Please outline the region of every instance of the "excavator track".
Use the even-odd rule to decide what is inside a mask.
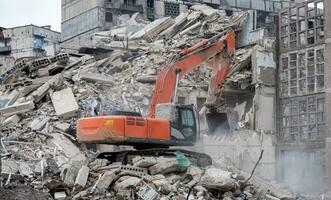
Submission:
[[[199,153],[187,150],[179,149],[154,148],[153,149],[141,150],[127,150],[115,152],[105,152],[98,155],[98,158],[102,159],[106,159],[110,161],[111,162],[121,162],[123,165],[132,164],[132,159],[137,156],[150,156],[157,157],[161,156],[168,157],[176,157],[176,152],[180,152],[188,158],[191,162],[199,167],[206,167],[212,165],[212,160],[210,156],[206,154],[202,153]]]

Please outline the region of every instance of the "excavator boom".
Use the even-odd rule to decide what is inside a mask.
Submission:
[[[171,102],[176,85],[176,70],[179,71],[179,80],[185,75],[203,63],[211,60],[213,62],[212,65],[214,77],[213,76],[211,86],[214,91],[210,91],[210,94],[214,96],[219,93],[222,83],[226,78],[231,66],[232,58],[233,53],[235,49],[235,36],[234,32],[229,32],[223,37],[214,41],[212,40],[216,40],[212,38],[209,40],[205,39],[200,42],[192,47],[184,50],[180,52],[180,58],[173,63],[168,63],[161,72],[158,76],[153,93],[151,105],[149,112],[148,117],[154,118],[157,104],[167,103]]]

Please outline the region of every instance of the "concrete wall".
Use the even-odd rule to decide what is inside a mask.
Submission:
[[[15,62],[15,58],[11,56],[0,56],[0,74],[2,74],[9,69],[14,66]]]
[[[276,174],[276,161],[274,139],[275,141],[274,135],[265,134],[256,132],[251,130],[242,131],[234,132],[232,136],[222,136],[222,131],[217,135],[212,136],[202,135],[199,142],[197,143],[195,147],[197,151],[206,153],[210,155],[216,163],[221,165],[225,167],[228,166],[234,166],[246,172],[250,173],[259,157],[262,149],[265,151],[262,159],[256,171],[256,175],[257,175],[266,179],[275,180]]]
[[[72,18],[82,13],[98,6],[98,2],[100,2],[100,0],[62,0],[62,22],[63,22]]]
[[[99,19],[100,8],[96,7],[95,8],[88,11],[84,13],[66,21],[62,23],[62,28],[61,26],[62,34],[62,41],[65,41],[75,36],[91,30],[96,29],[99,27],[100,20]]]
[[[275,52],[270,50],[274,49],[275,39],[264,39],[255,45],[252,56],[252,77],[255,88],[255,92],[253,95],[250,90],[245,93],[242,91],[237,93],[234,91],[225,93],[227,114],[231,132],[220,128],[211,135],[202,135],[201,139],[196,145],[194,150],[206,153],[212,156],[215,162],[225,166],[232,165],[240,169],[250,173],[263,149],[265,151],[262,160],[257,169],[256,174],[266,179],[276,180],[276,120],[275,71],[276,67],[275,56]],[[267,75],[268,79],[263,78]],[[241,126],[238,124],[245,124]]]
[[[162,1],[155,1],[154,4],[154,12],[155,18],[159,18],[165,15],[165,11],[164,2]]]

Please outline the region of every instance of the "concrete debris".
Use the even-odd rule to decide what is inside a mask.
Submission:
[[[1,173],[4,177],[3,184],[29,185],[39,189],[57,200],[68,199],[197,199],[247,199],[266,199],[266,193],[253,185],[250,190],[238,187],[244,179],[236,178],[233,172],[215,167],[205,169],[192,166],[182,167],[177,158],[169,157],[137,156],[129,159],[125,165],[105,159],[96,158],[96,146],[78,143],[74,134],[77,118],[110,114],[113,110],[135,111],[146,115],[150,106],[153,88],[157,75],[163,67],[183,49],[191,47],[203,39],[209,39],[218,34],[224,34],[230,30],[240,31],[242,21],[246,18],[247,12],[236,12],[230,17],[206,5],[198,5],[175,18],[165,17],[149,22],[139,14],[124,17],[117,22],[111,31],[93,33],[90,38],[92,46],[82,46],[90,55],[66,50],[53,57],[21,58],[1,74],[0,101],[0,125],[2,162]],[[243,48],[235,53],[237,55],[224,89],[233,88],[238,84],[244,89],[251,86],[251,48]],[[200,68],[192,71],[179,82],[179,95],[188,96],[193,89],[205,94],[208,90],[212,70],[203,64]],[[284,193],[280,190],[271,194],[276,198],[284,199]],[[116,146],[112,146],[114,150],[120,150]]]
[[[69,129],[71,125],[67,123],[59,123],[55,125],[55,129],[56,128],[64,132],[67,132]]]
[[[60,91],[54,92],[51,96],[52,102],[55,110],[58,117],[67,118],[71,117],[76,116],[79,109],[78,105],[74,96],[71,88],[67,88]]]
[[[53,138],[49,140],[58,148],[61,149],[64,154],[69,158],[72,164],[81,165],[85,163],[87,159],[85,155],[81,152],[79,148],[76,147],[68,138],[61,134],[55,133],[51,135]]]
[[[15,105],[10,106],[0,109],[0,114],[7,116],[15,115],[16,114],[24,113],[32,110],[33,108],[34,110],[35,105],[33,101],[26,101],[28,102],[13,104]]]
[[[85,166],[82,166],[80,170],[79,169],[76,179],[75,183],[76,187],[77,185],[83,188],[85,187],[88,179],[89,171],[89,167]]]
[[[236,182],[231,176],[231,173],[227,171],[223,171],[219,169],[215,168],[207,168],[205,172],[201,179],[201,185],[205,187],[207,189],[214,189],[222,191],[229,191],[234,189],[236,185],[235,186]]]
[[[155,158],[151,157],[138,157],[140,156],[136,157],[133,160],[133,164],[138,167],[143,167],[147,168],[151,166],[156,164],[157,162],[157,160]]]
[[[159,173],[166,174],[174,172],[180,172],[181,170],[179,166],[178,160],[175,158],[167,158],[159,157],[158,160],[157,164],[153,165],[154,166],[149,167],[149,170],[152,175],[158,174]]]
[[[30,124],[29,127],[30,128],[35,131],[38,131],[42,129],[50,119],[50,117],[44,116],[40,116],[34,119],[33,120]]]
[[[57,200],[65,200],[67,196],[65,192],[66,191],[62,191],[60,192],[55,192],[54,195],[54,199]]]
[[[8,124],[12,125],[15,125],[22,119],[17,115],[13,115],[7,118],[3,121],[3,125],[10,125]]]
[[[80,72],[80,78],[83,80],[94,82],[96,82],[108,84],[113,84],[113,80],[112,77],[108,76],[100,75],[102,74],[92,73],[84,72]]]

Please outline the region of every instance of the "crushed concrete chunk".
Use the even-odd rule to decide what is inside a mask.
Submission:
[[[66,191],[62,191],[60,192],[55,192],[54,195],[54,199],[57,200],[65,200],[67,196],[65,192]]]
[[[235,188],[236,182],[235,180],[231,178],[231,173],[227,171],[223,171],[223,170],[211,167],[207,169],[204,175],[202,176],[201,181],[200,180],[201,185],[207,189],[212,189],[222,191],[229,191]]]
[[[16,125],[21,119],[18,115],[15,115],[11,116],[7,118],[3,121],[3,125]]]
[[[8,160],[2,160],[1,167],[1,173],[4,174],[14,174],[18,173],[20,169],[19,170],[20,166],[14,161]]]
[[[79,108],[71,88],[67,88],[60,91],[54,92],[51,97],[53,105],[55,109],[57,116],[61,117],[65,119],[71,117],[76,116]]]
[[[35,131],[41,130],[46,124],[50,119],[50,117],[44,116],[40,116],[36,118],[30,123],[29,128],[30,128]]]
[[[157,162],[156,158],[154,157],[140,157],[138,156],[133,159],[133,165],[139,167],[147,168],[151,166],[156,164]]]
[[[59,123],[55,125],[56,128],[64,132],[67,132],[69,129],[71,125],[67,123]]]
[[[124,177],[121,177],[119,181],[115,184],[114,189],[116,191],[121,191],[133,186],[137,185],[141,180],[140,178],[127,176],[122,176]]]
[[[30,165],[24,162],[21,162],[19,165],[19,171],[22,176],[32,177],[33,175],[34,174],[32,168],[29,166]]]
[[[178,162],[176,158],[167,158],[159,157],[157,163],[158,161],[158,163],[150,167],[149,168],[150,173],[153,175],[160,173],[165,174],[167,174],[173,172],[178,172],[182,171],[179,167]]]

